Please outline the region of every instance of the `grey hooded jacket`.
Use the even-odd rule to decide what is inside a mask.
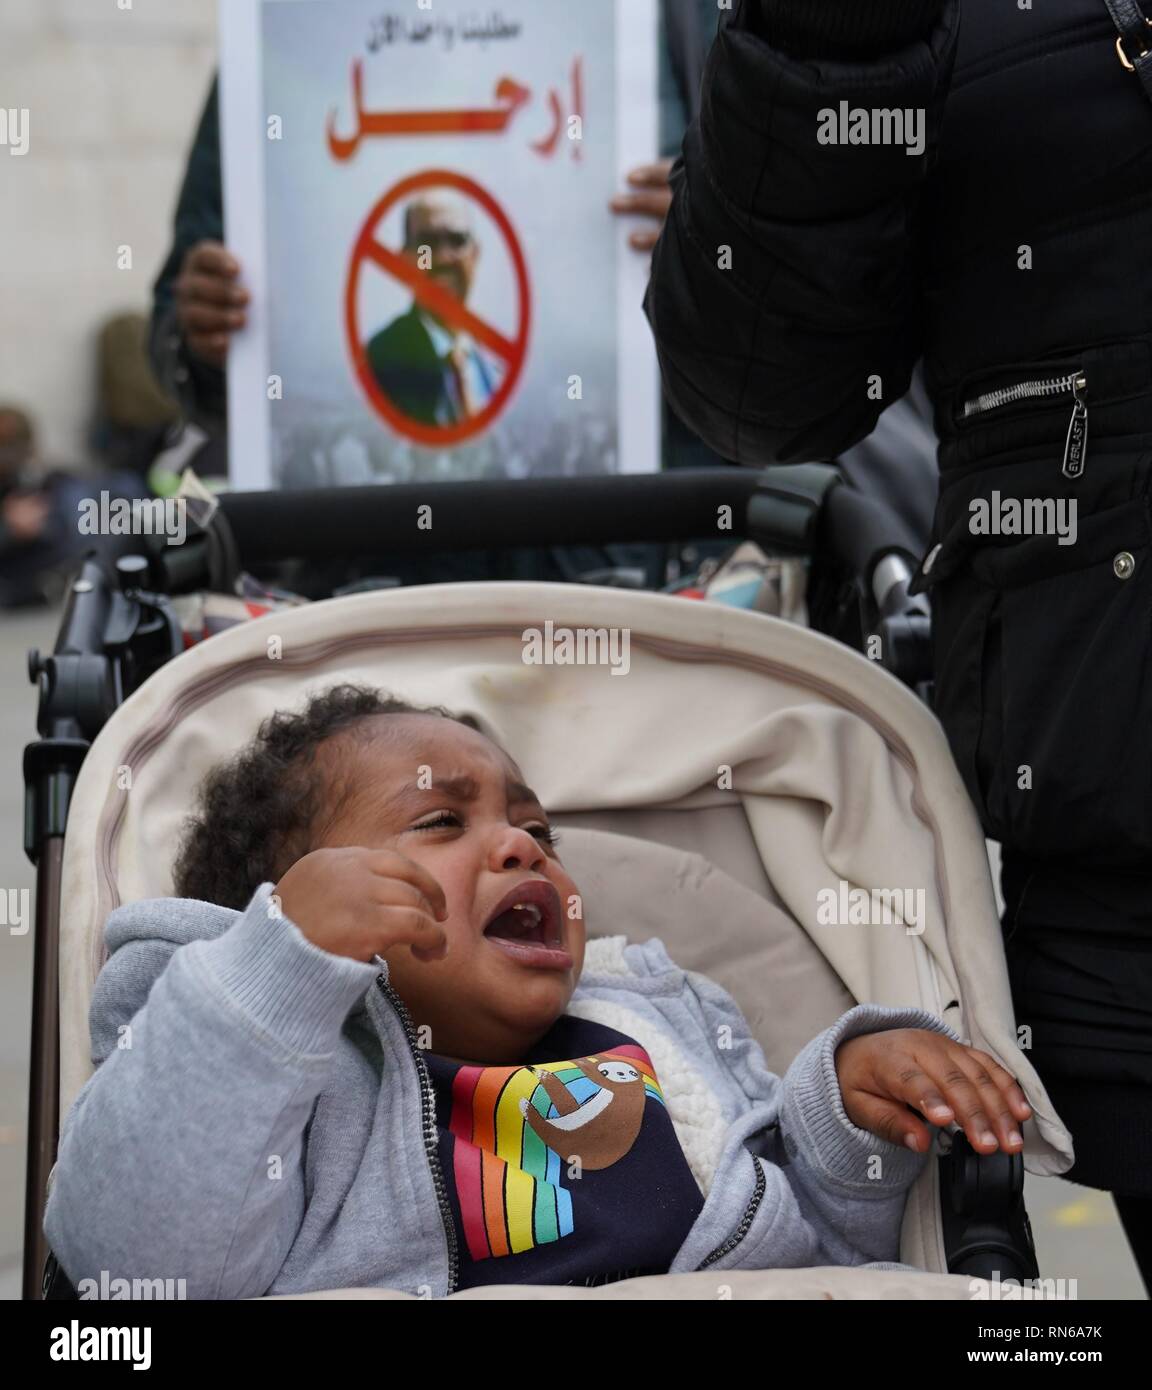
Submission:
[[[183,898],[142,901],[116,909],[105,927],[110,957],[97,982],[91,1012],[94,1072],[67,1115],[46,1211],[45,1235],[69,1279],[184,1279],[190,1298],[236,1298],[352,1287],[389,1287],[436,1298],[453,1292],[457,1275],[456,1239],[439,1162],[433,1094],[412,1024],[383,967],[329,954],[268,906],[272,884],[263,884],[243,913]],[[707,1199],[669,1272],[882,1263],[895,1260],[906,1192],[927,1159],[853,1127],[844,1112],[833,1062],[837,1043],[864,1032],[912,1026],[956,1036],[930,1013],[859,1005],[804,1048],[782,1079],[772,1075],[734,1000],[712,981],[676,967],[658,939],[623,947],[621,971],[583,976],[572,999],[620,1004],[690,1054],[724,1114],[725,1133]]]

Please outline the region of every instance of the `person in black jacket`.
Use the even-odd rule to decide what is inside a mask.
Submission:
[[[1106,0],[1050,0],[1034,6],[983,0],[959,0],[735,0],[707,62],[703,109],[687,136],[646,302],[672,407],[719,453],[751,466],[831,457],[865,436],[923,358],[941,446],[934,534],[917,582],[933,595],[937,710],[987,834],[1003,843],[1004,937],[1021,1036],[1076,1144],[1074,1180],[1112,1192],[1146,1284],[1152,1279],[1152,545],[1148,495],[1152,461],[1152,114],[1144,83],[1126,69],[1141,49],[1120,45]],[[1075,544],[1061,543],[1051,519],[1076,516]]]

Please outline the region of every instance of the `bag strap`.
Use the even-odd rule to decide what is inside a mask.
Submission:
[[[1123,67],[1137,75],[1148,98],[1152,103],[1152,19],[1145,15],[1137,0],[1104,0],[1119,34],[1116,44],[1117,54]]]

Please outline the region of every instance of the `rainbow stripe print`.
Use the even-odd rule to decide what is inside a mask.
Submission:
[[[453,1173],[469,1255],[475,1260],[520,1253],[573,1233],[572,1194],[562,1185],[563,1159],[535,1134],[521,1113],[520,1102],[525,1100],[547,1119],[558,1113],[534,1071],[551,1071],[581,1106],[601,1090],[571,1060],[516,1067],[462,1066],[454,1078],[450,1128],[455,1139]],[[636,1044],[624,1044],[593,1054],[598,1060],[626,1062],[641,1072],[646,1096],[666,1104],[648,1053]]]

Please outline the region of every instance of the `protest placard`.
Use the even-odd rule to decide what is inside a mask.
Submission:
[[[654,354],[641,308],[648,260],[627,246],[628,225],[607,209],[628,168],[654,159],[657,137],[655,0],[508,0],[491,8],[466,0],[416,0],[387,6],[378,0],[227,0],[221,7],[221,99],[227,244],[240,261],[254,300],[249,327],[235,337],[228,360],[231,485],[252,488],[493,477],[569,476],[655,469],[659,455],[659,393]]]

